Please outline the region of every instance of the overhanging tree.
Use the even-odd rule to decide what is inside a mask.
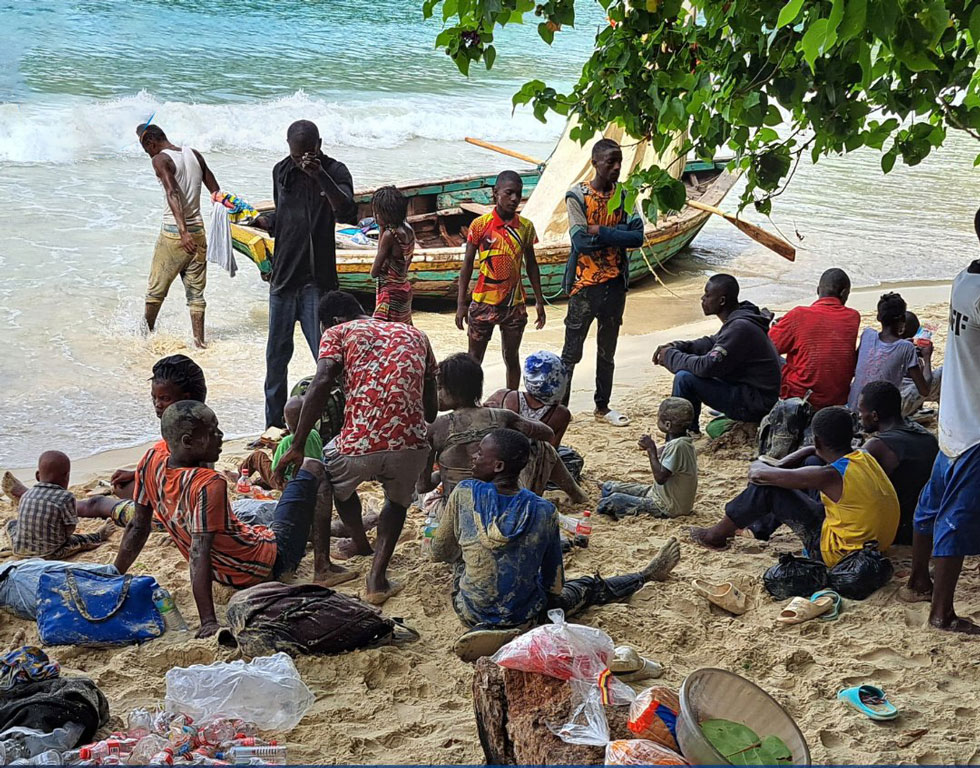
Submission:
[[[709,159],[721,151],[734,151],[733,165],[744,172],[747,183],[740,202],[767,215],[805,155],[813,159],[868,147],[881,152],[881,169],[888,174],[898,159],[914,166],[945,141],[950,128],[980,139],[980,81],[976,67],[980,41],[980,0],[652,0],[578,0],[600,5],[610,21],[597,32],[594,51],[570,93],[560,93],[539,79],[528,82],[513,96],[514,105],[530,104],[537,119],[544,120],[548,112],[578,116],[581,126],[573,137],[583,139],[615,122],[633,136],[648,138],[659,152],[679,130],[689,130],[689,146],[700,158]],[[496,56],[495,28],[537,17],[539,36],[549,44],[560,44],[562,27],[575,25],[575,0],[423,0],[425,17],[441,12],[445,26],[436,40],[466,76],[472,63],[482,61],[489,70]],[[659,167],[628,178],[624,187],[630,203],[643,187],[652,189],[647,214],[679,209],[685,202],[685,188]]]

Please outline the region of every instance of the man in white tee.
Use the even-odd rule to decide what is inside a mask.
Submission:
[[[199,209],[202,182],[212,194],[219,191],[219,185],[199,152],[190,148],[174,146],[158,126],[142,124],[136,128],[141,145],[150,158],[157,177],[164,189],[166,198],[162,228],[155,246],[145,302],[145,319],[149,330],[153,330],[163,302],[174,280],[180,276],[184,286],[195,344],[204,348],[204,325],[205,301],[203,295],[207,278],[206,245],[203,220]]]
[[[930,478],[920,496],[914,519],[912,571],[907,585],[899,596],[908,601],[931,600],[930,624],[936,628],[978,635],[980,626],[955,614],[953,606],[954,594],[965,556],[980,554],[980,259],[976,259],[955,278],[951,291],[949,325],[939,410],[939,452]],[[978,209],[975,218],[975,229],[980,239],[980,213]],[[933,578],[929,573],[930,554],[935,565]]]

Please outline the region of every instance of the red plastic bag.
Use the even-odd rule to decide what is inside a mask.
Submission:
[[[641,739],[610,741],[606,746],[605,765],[689,765],[682,756],[662,745],[652,741]]]

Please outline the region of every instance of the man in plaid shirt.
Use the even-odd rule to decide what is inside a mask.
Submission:
[[[108,539],[115,526],[110,520],[96,533],[84,534],[75,533],[77,519],[75,496],[67,490],[71,468],[69,456],[57,451],[47,451],[40,456],[36,478],[38,482],[21,496],[18,507],[18,517],[7,525],[15,555],[38,557],[50,559],[65,559],[83,551],[95,549]]]

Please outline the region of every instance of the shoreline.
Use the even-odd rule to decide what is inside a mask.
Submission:
[[[618,346],[614,401],[620,401],[657,378],[670,374],[650,363],[651,352],[660,344],[680,338],[693,338],[712,333],[718,326],[717,319],[702,316],[699,303],[704,277],[699,274],[678,276],[662,285],[653,281],[630,293]],[[880,292],[899,290],[912,308],[947,302],[952,280],[934,281],[884,282],[880,285],[853,290],[847,305],[863,313],[873,310]],[[85,457],[72,459],[72,485],[88,484],[117,469],[134,467],[142,455],[156,440],[147,441],[96,452]],[[595,368],[595,336],[593,331],[586,343],[582,362],[576,366],[575,385],[570,406],[576,420],[590,419]],[[460,332],[454,327],[452,314],[424,312],[426,324],[418,326],[430,335],[438,359],[458,349]],[[525,354],[543,347],[560,351],[563,338],[564,304],[548,306],[549,319],[545,329],[534,331],[531,325],[522,347]],[[485,380],[484,397],[504,386],[504,368],[499,356],[499,336],[495,335],[484,362]],[[227,455],[244,453],[246,444],[258,436],[259,432],[225,439],[223,452]],[[23,481],[30,483],[35,466],[7,468]],[[800,304],[808,302],[774,302],[769,307],[779,315]],[[644,327],[643,333],[629,333],[631,328]],[[754,300],[753,290],[742,292]],[[39,452],[55,446],[42,446]],[[755,301],[762,307],[766,302]]]

